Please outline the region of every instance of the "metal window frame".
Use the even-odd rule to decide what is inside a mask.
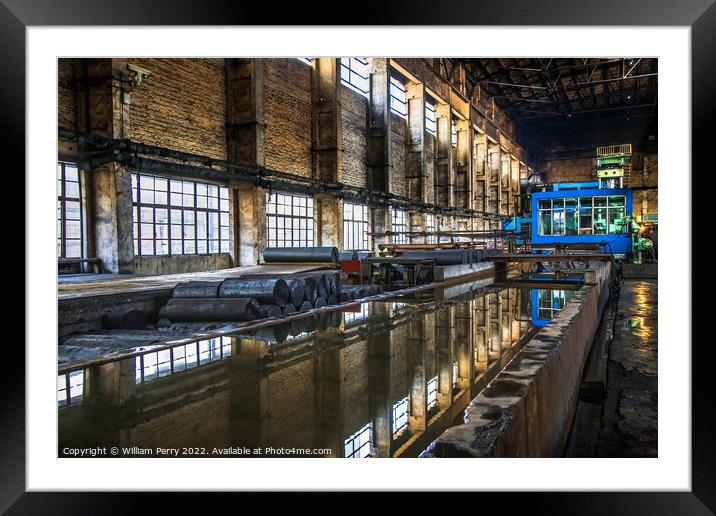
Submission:
[[[343,445],[344,453],[346,446],[350,443],[354,443],[367,431],[369,435],[367,442],[358,447],[352,446],[352,453],[343,458],[361,458],[358,452],[366,446],[370,447],[369,448],[368,456],[373,443],[373,426],[371,421],[354,433],[344,440],[344,447]]]
[[[266,236],[266,243],[267,247],[311,247],[315,245],[316,236],[315,233],[315,210],[314,199],[310,196],[291,193],[282,191],[278,192],[266,192],[266,206],[273,205],[275,208],[274,213],[270,213],[266,209],[266,218],[265,222]],[[299,240],[293,239],[293,221],[306,220],[306,240],[301,240],[299,227]],[[310,211],[311,215],[300,215],[294,214],[294,199],[306,199],[306,212]],[[290,206],[291,210],[291,215],[278,214],[278,200],[279,196],[290,197],[290,204],[281,204],[281,206]],[[289,241],[285,237],[285,219],[291,220],[291,237]],[[279,219],[283,219],[284,223],[284,239],[278,239],[278,223]],[[276,220],[275,234],[275,238],[271,237],[270,221],[272,217]]]
[[[407,92],[404,84],[395,75],[391,74],[390,76],[389,89],[389,103],[391,111],[402,118],[407,120]],[[401,99],[395,92],[397,92],[403,95]],[[402,106],[402,110],[397,108]]]
[[[348,70],[348,80],[343,79],[343,74],[341,74],[341,83],[345,85],[364,96],[368,98],[369,90],[364,90],[353,82],[352,79],[354,75],[364,80],[369,80],[369,63],[367,59],[355,57],[349,57],[347,58],[340,58],[340,66]],[[354,63],[356,62],[360,63],[366,72],[366,75],[364,75],[354,68]],[[344,63],[348,60],[348,64]]]
[[[410,407],[409,400],[410,396],[407,396],[392,405],[392,435],[395,436],[407,427],[409,418],[410,411]],[[405,410],[404,414],[398,415],[397,414],[398,409],[403,405],[405,406]],[[402,418],[404,416],[405,422],[398,428],[397,423],[398,419]]]
[[[84,236],[85,228],[84,211],[82,199],[82,183],[80,170],[76,163],[64,161],[57,161],[60,168],[60,183],[61,187],[58,196],[58,201],[60,209],[60,253],[58,258],[85,258],[85,240]],[[67,231],[66,205],[67,201],[78,202],[79,206],[80,238],[79,237],[80,247],[80,257],[67,257],[67,239],[66,235]],[[67,164],[77,168],[77,181],[79,193],[79,197],[75,198],[67,197],[66,192],[66,168]]]
[[[146,367],[144,362],[146,357],[152,355],[158,356],[158,353],[166,350],[160,350],[135,356],[135,384],[141,384],[150,382],[157,379],[170,376],[211,363],[220,361],[231,356],[231,337],[221,336],[207,339],[203,339],[179,346],[168,348],[169,353],[169,373],[165,375],[159,376],[158,371],[159,362],[158,357],[156,363],[157,371],[157,375],[150,378],[146,378],[145,371]],[[192,345],[196,351],[196,363],[194,367],[188,368],[186,366],[180,370],[175,370],[175,350],[180,348],[185,350]],[[209,358],[209,360],[202,363],[201,358],[200,342],[210,342],[219,338],[218,343],[219,358]],[[224,350],[228,348],[228,355],[224,355]],[[185,352],[184,359],[187,356]]]
[[[551,198],[539,199],[537,206],[538,210],[537,218],[538,224],[538,236],[588,236],[611,235],[623,235],[625,232],[622,226],[622,231],[612,232],[609,231],[609,215],[611,210],[622,210],[626,216],[626,195],[622,194],[604,195],[588,196]],[[554,234],[554,201],[565,201],[565,208],[558,208],[558,211],[566,212],[566,198],[577,198],[577,206],[575,210],[577,235]],[[590,213],[592,221],[592,233],[583,232],[580,224],[582,205],[582,200],[587,198],[591,200],[591,206],[586,213]],[[605,233],[594,233],[595,210],[600,209],[606,210],[606,217],[607,225]],[[541,226],[542,212],[550,212],[551,228],[550,233],[544,233]],[[609,197],[620,197],[623,202],[617,206],[609,206]],[[605,206],[596,207],[593,200],[597,198],[603,198],[607,200]],[[539,208],[539,201],[549,201],[551,207],[547,208]]]
[[[230,206],[225,210],[221,210],[222,189],[226,190],[227,195],[225,199],[229,205],[229,196],[228,187],[222,184],[165,176],[132,172],[129,181],[136,180],[136,200],[132,200],[133,212],[133,233],[136,222],[136,234],[133,234],[133,243],[137,242],[133,253],[137,256],[170,256],[193,255],[207,255],[227,253],[231,251],[230,224]],[[141,177],[166,180],[167,184],[166,194],[167,198],[166,204],[150,203],[142,203],[141,198]],[[171,205],[171,181],[182,182],[182,200],[184,195],[183,188],[183,183],[192,183],[193,207]],[[168,248],[166,254],[157,254],[157,230],[156,209],[167,209],[167,236]],[[152,254],[142,252],[142,241],[150,240],[141,236],[141,208],[152,208]],[[213,186],[217,187],[217,209],[208,208],[209,200],[212,196],[206,195],[207,208],[197,208],[197,197],[204,197],[197,194],[197,185]],[[194,239],[184,239],[184,226],[190,226],[184,222],[184,213],[187,209],[194,212]],[[171,215],[172,210],[177,210],[181,212],[182,220],[182,233],[179,238],[173,238]],[[215,213],[217,217],[217,223],[218,239],[209,239],[209,222],[211,213]],[[198,215],[201,212],[206,214],[206,238],[198,238]],[[172,240],[180,240],[182,244],[182,253],[172,253]],[[224,240],[221,239],[221,227],[229,228],[229,238]],[[194,240],[194,252],[187,253],[185,242]],[[226,214],[229,219],[229,225],[221,225],[221,213]],[[199,241],[206,241],[206,252],[199,253]],[[215,240],[218,244],[218,252],[210,252],[210,244]],[[155,196],[157,191],[154,185],[151,190]],[[136,208],[136,220],[134,216],[134,208]],[[221,242],[226,242],[226,250]]]
[[[58,408],[63,408],[81,403],[84,398],[85,373],[85,369],[81,370],[82,376],[82,383],[80,384],[82,387],[82,394],[79,396],[74,398],[71,396],[70,385],[70,377],[75,371],[69,372],[62,375],[57,375],[65,377],[64,378],[65,385],[64,389],[58,389]],[[59,394],[64,390],[64,403],[60,404]]]
[[[436,104],[431,97],[427,96],[425,98],[425,128],[427,132],[433,135],[437,135],[437,125]],[[432,113],[432,118],[427,114]]]
[[[369,250],[369,239],[368,235],[370,230],[370,214],[368,206],[363,204],[344,202],[343,209],[343,223],[344,233],[343,250],[352,250],[365,251]],[[362,236],[361,247],[357,247],[358,243],[353,241],[353,230],[358,225]],[[362,218],[358,220],[355,216],[355,207],[361,208]],[[346,207],[351,207],[351,217],[348,217]]]
[[[437,404],[438,398],[438,376],[435,376],[429,380],[426,385],[426,394],[427,408],[430,409]]]
[[[409,231],[409,214],[407,210],[391,207],[390,214],[391,231],[399,233]],[[391,235],[391,243],[398,244],[409,243],[408,237],[404,234]]]

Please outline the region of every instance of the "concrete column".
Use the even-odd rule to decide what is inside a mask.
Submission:
[[[408,114],[408,136],[406,170],[407,188],[408,196],[411,200],[426,203],[427,199],[425,144],[425,89],[423,84],[410,82],[406,87],[406,94]]]
[[[510,166],[510,155],[506,152],[502,152],[500,162],[500,214],[508,214],[512,213],[511,204]]]
[[[410,231],[417,231],[415,232],[425,231],[426,227],[426,214],[418,212],[410,212],[409,217]],[[410,236],[410,243],[426,243],[428,237],[422,236]]]
[[[312,134],[313,156],[313,172],[314,178],[331,183],[337,183],[341,181],[342,173],[342,152],[340,148],[342,141],[341,131],[340,74],[340,64],[337,58],[313,58],[312,63]]]
[[[134,269],[134,260],[130,171],[126,166],[113,162],[102,165],[86,174],[87,210],[88,255],[100,258],[105,271],[115,273],[132,273]],[[137,83],[132,81],[133,76],[127,67],[127,59],[84,59],[76,61],[77,109],[78,129],[93,136],[113,140],[131,138],[129,111],[131,92]],[[80,160],[87,158],[91,149],[80,143],[78,155]]]
[[[316,397],[317,403],[316,434],[316,442],[318,447],[331,449],[334,457],[342,457],[344,438],[342,414],[342,385],[345,374],[343,370],[343,363],[340,348],[334,348],[319,354],[314,360]]]
[[[450,105],[446,104],[437,104],[436,109],[436,121],[437,129],[436,146],[435,169],[435,203],[440,206],[447,207],[454,207],[454,177],[451,135],[451,126],[452,114]]]
[[[500,170],[500,146],[496,143],[488,142],[487,146],[488,158],[488,167],[487,171],[488,181],[488,188],[489,188],[487,201],[489,213],[496,214],[500,213],[500,197],[501,193]],[[497,229],[497,225],[492,219],[489,224],[491,229]]]
[[[460,389],[466,389],[470,387],[471,379],[473,378],[472,339],[472,306],[471,302],[465,302],[455,306],[454,311],[455,342],[457,354],[455,358],[458,362],[458,380],[457,384]]]
[[[234,373],[234,380],[231,387],[230,396],[231,409],[230,413],[232,440],[236,445],[252,448],[265,446],[270,422],[270,414],[268,410],[268,391],[270,382],[266,373],[261,371],[257,368],[257,362],[264,354],[264,343],[257,340],[241,339],[235,339],[236,344],[232,346],[231,368]]]
[[[486,135],[478,133],[475,137],[474,142],[474,147],[473,168],[474,172],[473,195],[473,206],[476,211],[489,211],[487,203],[487,198],[489,190],[488,183],[488,178],[486,174],[487,166],[487,142]]]
[[[411,381],[409,421],[408,425],[411,431],[424,431],[427,427],[427,388],[426,365],[426,337],[430,329],[426,327],[426,318],[421,316],[410,321],[408,328],[408,345],[409,377]]]
[[[265,127],[264,108],[264,64],[261,59],[243,58],[226,58],[225,62],[226,80],[226,112],[227,160],[246,165],[260,168],[265,166],[264,131]],[[234,254],[233,265],[257,265],[259,258],[259,254],[265,245],[266,220],[265,215],[265,196],[263,191],[250,182],[231,181],[229,185],[231,190],[230,199],[235,201],[235,207],[232,211],[234,217],[231,223]]]
[[[449,407],[452,402],[452,373],[453,355],[452,351],[453,335],[453,311],[451,306],[443,306],[436,312],[435,327],[435,342],[437,358],[438,390],[438,404],[441,409]]]
[[[226,80],[226,110],[227,156],[228,160],[251,166],[263,167],[265,163],[264,132],[265,125],[264,110],[264,64],[261,59],[249,58],[230,58],[225,60]]]
[[[384,332],[368,338],[368,373],[370,393],[369,397],[371,416],[373,423],[373,455],[377,457],[390,457],[392,437],[392,404],[390,398],[390,362],[393,353],[390,332]]]
[[[512,197],[511,206],[512,213],[520,213],[520,182],[519,178],[520,172],[520,165],[519,160],[515,158],[511,158],[510,167],[510,180]]]
[[[457,134],[456,160],[455,175],[455,201],[457,207],[468,209],[473,209],[473,134],[474,132],[470,120],[457,120],[456,124]]]
[[[234,185],[238,199],[238,222],[235,226],[237,230],[234,235],[237,246],[238,263],[240,266],[257,265],[260,260],[261,253],[266,246],[266,191],[252,183],[236,181]]]
[[[366,151],[368,173],[367,182],[368,188],[373,191],[385,193],[390,193],[391,189],[390,136],[389,83],[390,83],[388,59],[384,58],[372,58],[370,64],[370,87],[368,105],[367,147]]]
[[[321,194],[315,196],[316,215],[317,231],[318,239],[317,245],[322,246],[333,246],[343,249],[343,231],[342,204],[340,199],[335,196]]]

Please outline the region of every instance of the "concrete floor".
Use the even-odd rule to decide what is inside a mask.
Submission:
[[[657,366],[658,362],[657,279],[627,280],[622,284],[614,325],[614,331],[609,353],[607,376],[607,388],[597,446],[597,457],[658,457],[658,415]]]

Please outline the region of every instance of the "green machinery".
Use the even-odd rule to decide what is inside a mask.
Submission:
[[[632,246],[633,263],[638,264],[643,263],[644,253],[653,249],[653,242],[652,240],[641,235],[643,227],[631,216],[627,216],[626,221],[629,226],[629,232],[631,236]]]
[[[632,149],[631,144],[624,144],[620,145],[614,145],[597,147],[596,152],[596,156],[597,168],[596,173],[599,184],[599,188],[622,188],[627,187],[628,179],[630,174],[631,166]]]

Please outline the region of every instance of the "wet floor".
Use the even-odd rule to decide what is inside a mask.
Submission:
[[[566,303],[570,290],[519,288],[484,280],[423,292],[420,298],[397,298],[393,301],[364,303],[350,310],[251,334],[240,334],[208,339],[90,367],[58,376],[59,456],[73,456],[81,453],[100,456],[281,456],[320,457],[416,457],[442,432],[460,420],[465,407],[506,364],[530,337]]]

